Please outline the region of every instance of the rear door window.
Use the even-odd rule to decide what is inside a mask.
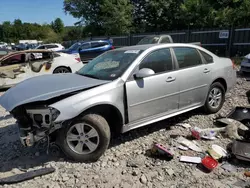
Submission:
[[[200,56],[196,49],[187,47],[177,47],[173,48],[174,51],[178,62],[179,68],[186,68],[201,65],[202,63],[201,57]]]
[[[86,49],[90,48],[90,44],[89,43],[85,43],[81,45],[80,48],[82,49]]]
[[[46,45],[47,50],[48,49],[57,48],[59,47],[56,45]]]
[[[91,48],[103,47],[104,46],[109,45],[108,42],[91,42]]]
[[[206,52],[199,50],[201,54],[204,58],[207,64],[208,63],[213,63],[213,57],[206,53]]]

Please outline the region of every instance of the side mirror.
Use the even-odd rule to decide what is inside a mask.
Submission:
[[[134,75],[135,77],[136,78],[144,78],[155,74],[155,73],[152,69],[146,68],[144,68],[140,70]]]

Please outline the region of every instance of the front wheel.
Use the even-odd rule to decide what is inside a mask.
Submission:
[[[53,73],[55,74],[62,73],[70,73],[70,70],[68,68],[64,67],[58,67],[60,68],[56,68]]]
[[[212,113],[217,113],[222,107],[224,103],[225,99],[225,91],[224,87],[221,83],[217,82],[214,82],[210,87],[207,97],[204,107],[204,108],[206,112],[211,114]]]
[[[98,160],[104,153],[109,146],[110,138],[110,129],[108,124],[106,120],[102,116],[95,114],[87,114],[81,118],[77,119],[60,130],[58,137],[59,144],[64,153],[70,158],[76,161],[83,162],[94,162]]]

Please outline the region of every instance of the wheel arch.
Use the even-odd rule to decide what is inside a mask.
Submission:
[[[123,124],[123,117],[119,109],[113,105],[111,104],[105,103],[107,104],[97,104],[87,108],[83,112],[78,115],[78,117],[80,116],[84,116],[85,114],[89,114],[94,113],[98,114],[105,118],[109,125],[112,132],[121,132]]]
[[[227,83],[225,79],[221,77],[220,77],[218,78],[217,78],[213,81],[211,85],[214,83],[218,82],[222,84],[225,90],[226,93],[227,89]]]

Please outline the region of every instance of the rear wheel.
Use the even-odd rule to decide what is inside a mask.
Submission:
[[[70,73],[71,72],[68,68],[64,67],[58,67],[60,68],[56,68],[53,73],[55,74],[60,73]]]
[[[221,83],[217,82],[214,82],[210,87],[207,97],[204,107],[205,111],[208,113],[217,113],[222,107],[224,103],[225,99],[225,91],[224,87]]]
[[[58,136],[58,140],[61,147],[64,153],[70,158],[76,161],[85,162],[93,162],[98,160],[104,153],[109,146],[110,138],[110,129],[108,124],[106,120],[102,116],[95,114],[88,114],[83,117],[74,121],[66,126],[66,127],[61,129]]]

